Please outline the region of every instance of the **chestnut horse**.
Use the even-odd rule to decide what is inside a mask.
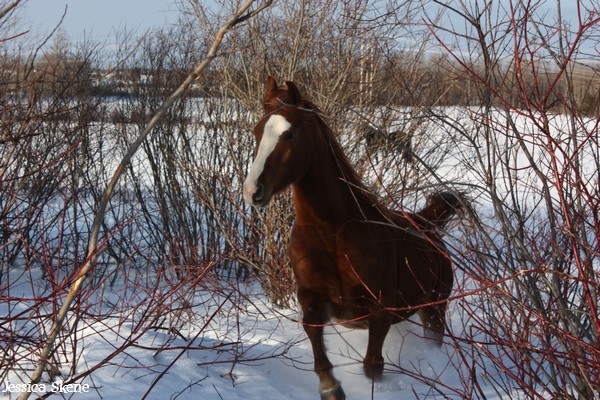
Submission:
[[[303,312],[303,326],[312,346],[315,371],[318,375],[321,398],[329,400],[346,399],[340,384],[334,377],[323,341],[323,326],[332,318],[345,326],[368,329],[368,341],[364,365],[366,375],[375,378],[382,374],[384,363],[382,347],[390,325],[406,319],[415,312],[419,312],[425,331],[425,335],[441,345],[444,334],[446,302],[452,288],[453,278],[451,263],[436,227],[443,225],[460,205],[459,198],[447,192],[432,196],[427,206],[418,214],[395,213],[385,208],[366,188],[350,165],[339,144],[313,104],[303,98],[295,84],[291,82],[279,87],[274,78],[268,77],[263,107],[265,113],[254,129],[257,146],[256,157],[243,186],[244,199],[250,205],[265,206],[273,195],[291,185],[295,207],[295,221],[291,235],[289,251],[298,289],[298,300]]]

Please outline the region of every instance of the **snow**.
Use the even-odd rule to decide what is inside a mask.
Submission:
[[[312,351],[300,324],[298,312],[292,309],[280,309],[270,304],[257,284],[224,281],[211,283],[219,287],[186,288],[186,295],[193,293],[192,306],[177,318],[170,312],[155,321],[161,329],[136,330],[143,325],[146,308],[128,308],[127,288],[118,286],[106,291],[106,308],[113,312],[107,319],[81,321],[78,344],[79,350],[78,373],[95,366],[101,367],[77,383],[75,399],[117,398],[122,399],[230,399],[259,400],[277,398],[304,399],[317,397],[317,378],[312,369]],[[392,327],[385,344],[386,371],[382,380],[373,382],[362,374],[362,359],[366,346],[367,332],[332,326],[326,328],[326,342],[336,377],[341,381],[349,399],[372,398],[382,400],[403,398],[446,398],[461,399],[462,382],[465,378],[454,342],[450,339],[439,349],[421,336],[421,328],[416,320],[409,320]],[[22,384],[21,375],[13,372],[4,383],[0,399],[14,399],[17,395],[15,385]],[[61,377],[45,377],[45,391],[68,398],[69,394],[55,391],[73,384],[70,380],[61,386]],[[463,326],[456,313],[451,313],[451,330],[459,336]],[[27,294],[27,286],[14,285],[13,296]]]

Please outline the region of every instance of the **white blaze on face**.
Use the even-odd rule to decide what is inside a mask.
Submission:
[[[287,131],[292,126],[282,115],[272,115],[265,123],[262,139],[258,147],[257,154],[244,183],[243,190],[244,199],[248,205],[253,205],[252,197],[257,189],[257,181],[263,171],[266,160],[275,148],[278,141],[283,132]]]

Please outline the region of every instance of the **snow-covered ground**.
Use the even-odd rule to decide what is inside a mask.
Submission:
[[[124,314],[117,314],[98,321],[87,321],[79,334],[79,371],[101,364],[100,368],[75,384],[62,382],[61,377],[47,378],[39,385],[30,389],[36,392],[52,392],[57,396],[78,399],[232,399],[257,400],[282,398],[297,399],[317,398],[317,378],[312,369],[312,351],[294,310],[276,308],[267,301],[256,284],[227,285],[217,288],[199,290],[196,295],[197,305],[190,307],[186,318],[178,319],[177,330],[151,329],[139,336],[134,330],[144,309],[131,311],[128,318],[122,320]],[[465,375],[454,343],[450,338],[440,350],[420,336],[421,330],[417,323],[407,321],[393,327],[385,343],[386,371],[382,380],[373,383],[363,375],[361,362],[366,346],[367,331],[351,331],[338,326],[326,327],[326,342],[337,379],[341,381],[349,399],[450,398],[461,399]],[[1,399],[15,399],[23,387],[18,375],[12,372],[2,386]],[[450,313],[453,334],[460,336],[462,321],[454,319]],[[124,342],[129,344],[121,353],[119,348]],[[115,287],[113,292],[117,293],[124,288]],[[489,394],[493,394],[493,387],[488,387]]]

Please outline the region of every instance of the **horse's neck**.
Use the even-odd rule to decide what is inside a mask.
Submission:
[[[374,204],[370,204],[360,193],[363,187],[347,182],[335,160],[331,157],[324,160],[314,160],[306,175],[298,182],[292,185],[293,194],[296,211],[296,223],[314,223],[318,221],[333,226],[339,226],[350,220],[358,220],[377,219],[381,218],[381,213]]]

